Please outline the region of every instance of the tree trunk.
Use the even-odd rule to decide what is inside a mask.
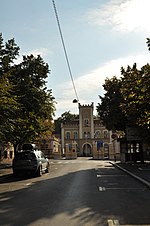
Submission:
[[[18,148],[18,143],[14,143],[16,144],[13,144],[14,148],[14,157],[16,155]]]
[[[140,144],[140,160],[142,164],[144,163],[144,159],[143,146],[142,142],[140,142],[139,146]]]

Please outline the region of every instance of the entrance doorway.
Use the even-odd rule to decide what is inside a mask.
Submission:
[[[90,144],[86,143],[83,145],[83,156],[88,157],[92,156],[92,153]]]

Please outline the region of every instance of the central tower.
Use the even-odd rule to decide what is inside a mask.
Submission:
[[[81,105],[80,102],[78,106],[79,108],[79,139],[88,138],[94,138],[94,131],[93,114],[94,104],[93,101],[91,105]]]

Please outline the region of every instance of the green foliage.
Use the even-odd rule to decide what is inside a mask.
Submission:
[[[148,132],[149,128],[150,118],[150,65],[148,64],[144,66],[139,70],[137,68],[135,63],[132,68],[128,66],[127,70],[123,69],[123,67],[121,71],[123,76],[122,79],[122,86],[121,91],[123,98],[121,105],[123,112],[124,112],[129,124],[138,126],[143,130]]]
[[[121,73],[122,77],[118,80],[115,76],[111,79],[106,79],[103,86],[105,91],[104,97],[100,96],[100,102],[97,107],[97,110],[99,115],[108,129],[115,130],[124,130],[128,126],[136,127],[140,132],[142,138],[146,140],[150,140],[150,65],[148,64],[144,65],[140,70],[137,67],[136,62],[132,67],[128,66],[127,69],[121,68]],[[147,38],[147,43],[148,49],[150,52],[150,38]]]
[[[100,96],[101,103],[97,105],[97,110],[99,115],[108,129],[115,130],[121,130],[125,131],[126,126],[131,126],[138,127],[142,134],[142,138],[148,140],[150,137],[149,129],[150,121],[150,65],[148,64],[144,66],[138,71],[136,64],[134,64],[133,67],[128,66],[127,69],[121,68],[121,73],[122,77],[118,80],[115,76],[111,79],[106,79],[103,86],[106,92],[103,98]]]
[[[14,61],[19,54],[19,47],[15,43],[14,39],[9,40],[4,47],[3,43],[2,34],[0,36],[0,87],[1,91],[0,96],[0,136],[1,140],[5,140],[7,142],[11,142],[15,145],[25,142],[32,141],[38,136],[42,136],[51,133],[53,129],[52,120],[55,110],[55,103],[54,98],[52,95],[52,90],[47,90],[46,85],[46,79],[49,73],[49,69],[48,64],[46,64],[40,56],[34,57],[33,55],[27,56],[23,56],[23,60],[19,65],[15,65]]]
[[[1,75],[8,72],[9,72],[9,74],[12,69],[12,64],[14,64],[14,60],[16,59],[19,54],[19,51],[20,49],[16,44],[14,39],[8,40],[8,42],[6,42],[4,46],[3,42],[2,33],[0,33],[0,75]]]
[[[73,114],[69,112],[71,111],[66,111],[68,112],[63,112],[65,113],[61,114],[61,117],[57,118],[54,123],[55,131],[56,134],[61,134],[61,123],[66,123],[74,120],[79,118],[79,115]]]
[[[149,52],[150,50],[150,38],[147,38],[147,43],[146,41],[148,48]]]
[[[104,97],[100,96],[100,102],[102,102],[98,104],[97,109],[98,114],[103,121],[107,129],[112,130],[125,130],[125,122],[126,122],[124,114],[121,109],[120,104],[122,100],[122,97],[120,89],[121,87],[121,81],[114,76],[113,78],[109,79],[108,78],[105,80],[105,84],[103,85],[105,92]]]
[[[1,142],[7,140],[8,136],[14,129],[13,121],[14,121],[16,117],[15,113],[18,108],[19,108],[19,104],[15,95],[13,97],[13,90],[14,88],[10,81],[10,78],[13,71],[13,68],[10,66],[13,61],[15,58],[14,54],[18,55],[18,51],[19,49],[16,45],[14,41],[14,40],[6,42],[4,46],[3,41],[2,34],[0,34],[0,134]]]
[[[78,119],[79,116],[75,114],[70,113],[70,111],[66,111],[68,112],[64,112],[61,116],[62,121],[63,123],[72,121],[73,120]]]

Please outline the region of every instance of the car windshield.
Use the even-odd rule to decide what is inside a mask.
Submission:
[[[16,158],[18,160],[35,160],[36,158],[35,154],[30,152],[19,152],[21,153],[17,153]]]

